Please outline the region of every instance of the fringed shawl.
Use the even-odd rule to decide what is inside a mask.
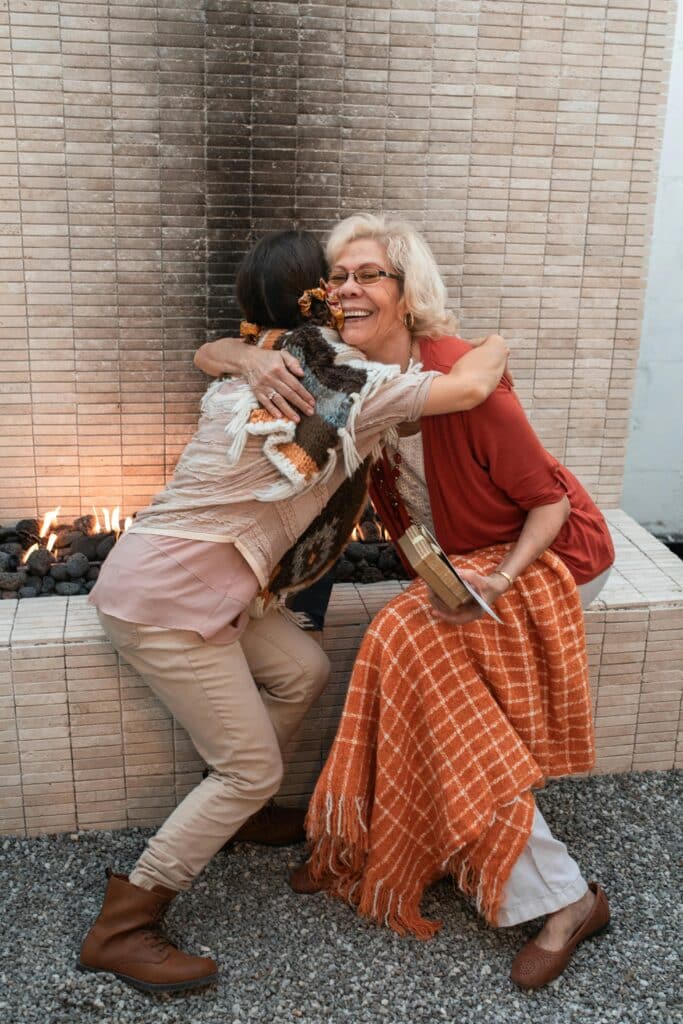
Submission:
[[[507,877],[529,836],[534,808],[530,787],[542,784],[544,777],[588,771],[595,758],[582,609],[576,586],[566,566],[549,550],[527,569],[495,605],[504,625],[486,617],[460,628],[443,622],[432,613],[424,584],[418,580],[378,614],[367,631],[356,661],[339,730],[308,809],[307,830],[313,849],[310,870],[314,878],[324,879],[332,894],[350,901],[365,915],[396,930],[428,939],[440,925],[421,916],[420,903],[425,887],[449,872],[490,923],[495,923]],[[456,559],[457,564],[486,575],[497,565],[506,549],[496,546]]]

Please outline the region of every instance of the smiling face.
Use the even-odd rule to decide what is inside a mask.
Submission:
[[[341,335],[346,343],[359,349],[370,359],[387,363],[406,365],[412,337],[404,324],[405,305],[401,292],[400,282],[392,278],[383,277],[373,284],[362,286],[349,275],[346,282],[335,290],[344,312],[345,320]],[[355,239],[347,244],[333,262],[329,272],[352,272],[369,265],[378,267],[390,273],[397,273],[388,260],[383,245],[374,238]]]

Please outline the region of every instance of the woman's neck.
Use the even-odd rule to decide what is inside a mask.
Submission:
[[[372,361],[388,364],[398,364],[404,373],[413,357],[419,353],[419,344],[402,324],[400,328],[388,339],[383,339],[370,349],[365,348],[365,355]]]

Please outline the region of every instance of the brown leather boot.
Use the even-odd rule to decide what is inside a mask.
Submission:
[[[285,846],[303,842],[306,838],[304,823],[306,813],[305,809],[281,806],[271,800],[259,811],[247,820],[225,845],[229,846],[234,842],[249,842],[272,846]]]
[[[148,890],[129,883],[127,876],[115,874],[107,869],[108,883],[102,908],[96,921],[83,942],[77,968],[82,971],[109,972],[134,987],[146,991],[158,992],[191,989],[213,983],[217,977],[217,966],[212,959],[193,956],[181,952],[162,935],[158,921],[177,892],[160,886]]]

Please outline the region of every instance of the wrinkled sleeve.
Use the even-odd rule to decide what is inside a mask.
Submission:
[[[516,394],[506,383],[502,383],[486,401],[464,415],[472,451],[477,461],[489,474],[494,483],[515,502],[527,511],[540,506],[557,502],[567,493],[557,472],[559,463],[543,446],[528,420]]]
[[[359,440],[365,439],[371,435],[379,435],[403,422],[410,422],[419,419],[428,397],[431,382],[441,374],[435,371],[427,372],[412,370],[392,379],[379,386],[376,391],[367,397],[364,401],[358,422],[357,432]]]

